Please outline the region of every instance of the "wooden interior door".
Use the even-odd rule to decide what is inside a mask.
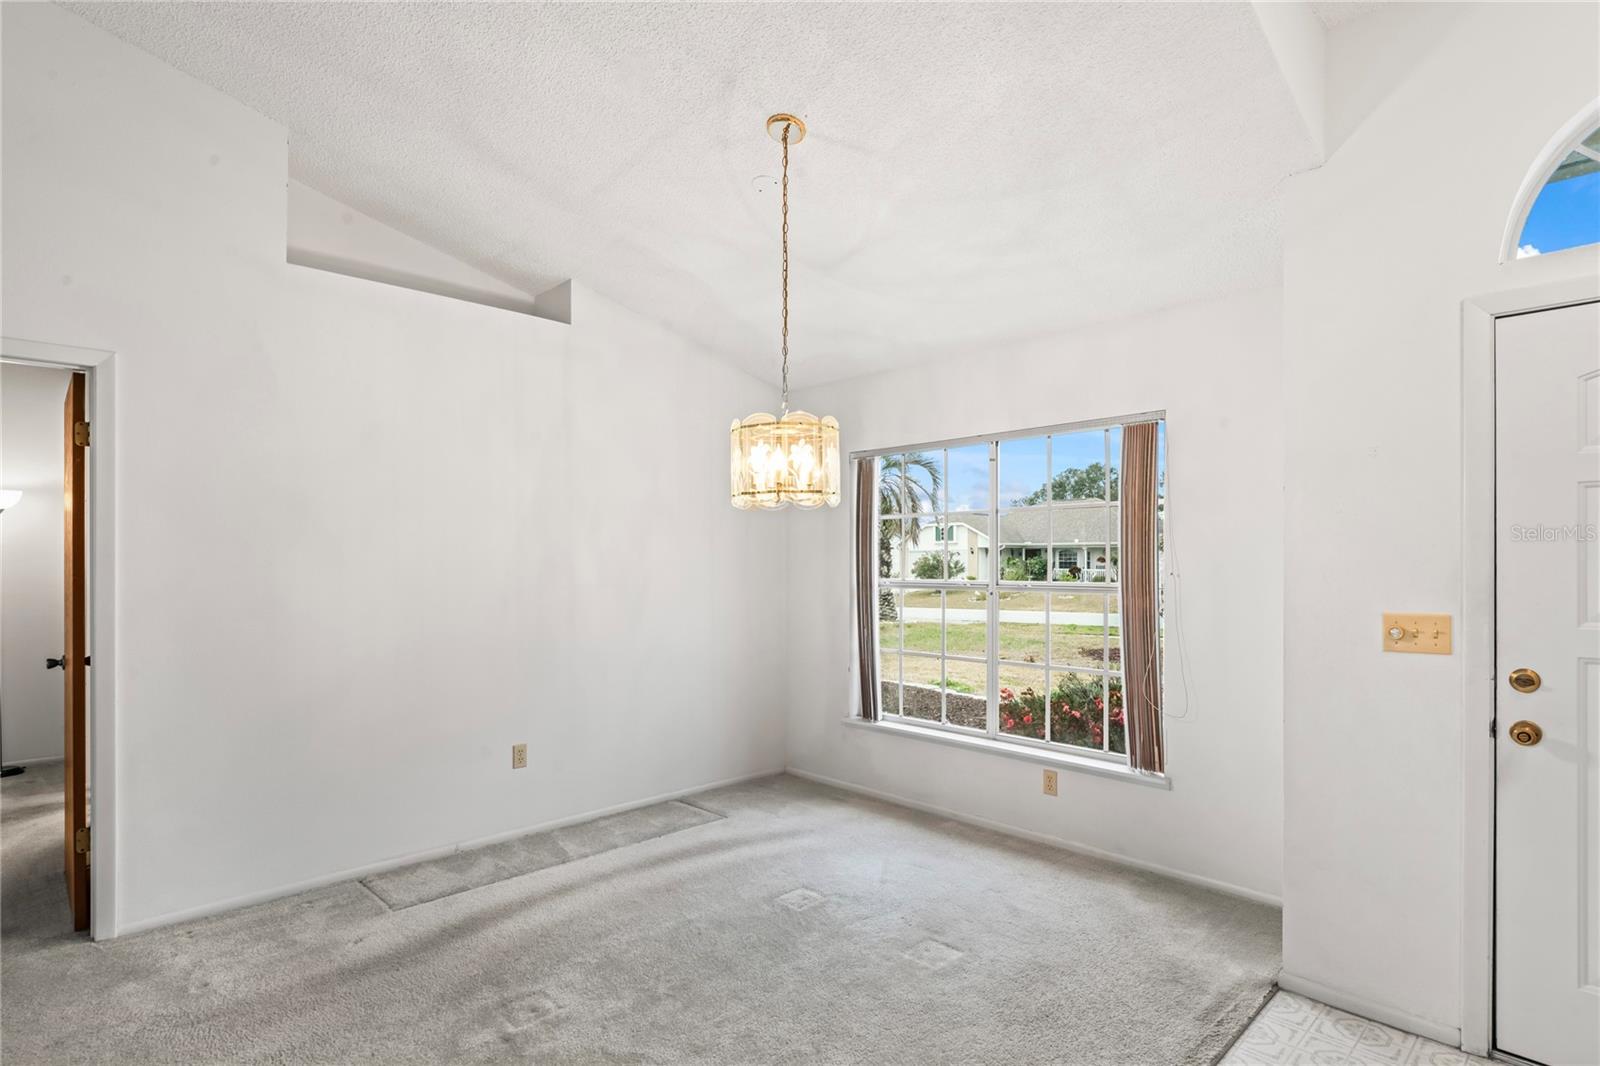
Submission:
[[[64,406],[64,687],[65,865],[67,889],[75,930],[86,930],[90,924],[89,837],[86,676],[88,653],[86,634],[86,452],[90,438],[85,403],[86,375],[74,372],[69,381]]]

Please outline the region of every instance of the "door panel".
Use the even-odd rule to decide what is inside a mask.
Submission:
[[[71,376],[64,405],[64,621],[64,699],[65,849],[67,891],[75,930],[87,930],[90,918],[89,854],[80,841],[80,832],[88,830],[86,696],[86,551],[85,532],[86,446],[75,429],[86,422],[85,408],[86,376],[77,372]]]
[[[1496,1044],[1500,1049],[1540,1063],[1600,1063],[1600,303],[1498,319],[1496,326],[1496,722]],[[1538,673],[1538,684],[1525,675],[1520,688],[1510,678],[1520,668]]]

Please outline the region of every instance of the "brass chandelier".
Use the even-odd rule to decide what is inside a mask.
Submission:
[[[736,509],[779,509],[792,504],[798,508],[835,507],[840,503],[839,427],[834,417],[789,410],[788,281],[788,158],[790,146],[804,139],[806,125],[794,115],[779,113],[766,120],[769,134],[782,143],[782,341],[782,392],[780,417],[761,412],[733,422],[730,433],[731,502]]]

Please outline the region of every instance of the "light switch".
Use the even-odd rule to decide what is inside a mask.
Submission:
[[[1452,653],[1451,616],[1447,614],[1418,614],[1385,612],[1383,616],[1383,651],[1393,652],[1448,655]]]

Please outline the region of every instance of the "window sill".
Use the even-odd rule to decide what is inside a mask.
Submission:
[[[908,737],[993,754],[1061,769],[1121,780],[1149,787],[1171,790],[1171,776],[1142,773],[1125,766],[1066,752],[1046,751],[984,737],[972,736],[886,721],[870,722],[853,716],[842,719],[845,725],[888,735]]]

